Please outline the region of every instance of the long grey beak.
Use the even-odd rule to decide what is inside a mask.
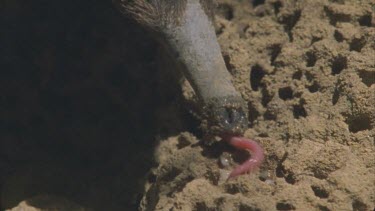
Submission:
[[[168,53],[177,61],[177,65],[185,75],[203,104],[213,123],[212,127],[220,133],[242,133],[248,126],[246,103],[235,89],[231,81],[231,76],[227,70],[222,56],[220,47],[218,43],[213,25],[202,7],[199,0],[187,0],[185,11],[178,24],[171,24],[164,27],[162,34]]]

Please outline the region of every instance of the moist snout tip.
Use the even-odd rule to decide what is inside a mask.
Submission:
[[[248,122],[246,114],[243,109],[242,107],[232,108],[234,107],[230,108],[226,108],[220,109],[220,110],[217,115],[218,115],[218,124],[219,124],[223,134],[241,134],[246,130],[248,126]]]
[[[217,131],[221,136],[226,135],[240,135],[244,133],[248,126],[248,122],[247,117],[245,110],[243,106],[233,106],[233,104],[228,105],[227,103],[226,105],[222,106],[218,106],[213,113],[213,119],[214,117],[216,123],[214,125],[218,126],[219,131]]]

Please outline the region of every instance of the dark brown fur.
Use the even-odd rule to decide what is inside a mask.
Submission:
[[[181,18],[183,17],[187,0],[113,0],[114,3],[121,12],[127,16],[140,24],[145,27],[152,30],[158,31],[168,24],[178,24]],[[200,0],[200,2],[207,15],[211,18],[213,18],[215,4],[215,0]]]

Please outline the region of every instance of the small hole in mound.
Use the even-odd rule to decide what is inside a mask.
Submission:
[[[290,184],[294,184],[296,183],[296,179],[293,172],[288,172],[282,164],[286,159],[288,155],[289,154],[285,153],[282,158],[278,164],[276,168],[276,176],[280,178],[284,178],[286,182]]]
[[[267,107],[268,103],[272,100],[273,96],[271,96],[271,95],[266,89],[262,89],[261,91],[262,95],[261,102],[264,107]]]
[[[324,38],[320,37],[313,36],[311,40],[310,46],[311,45],[312,45],[317,42],[322,40]]]
[[[185,177],[182,179],[178,180],[178,182],[174,182],[173,186],[175,187],[165,194],[169,197],[172,197],[175,193],[179,193],[180,192],[184,189],[187,184],[194,180],[194,177],[190,175],[186,177]]]
[[[184,148],[190,145],[191,145],[191,143],[186,136],[180,136],[178,139],[177,148],[180,149]]]
[[[289,174],[285,177],[285,181],[290,184],[295,184],[296,183],[296,179],[294,175],[295,174]]]
[[[201,211],[199,210],[208,211],[212,211],[216,210],[215,208],[207,206],[208,205],[204,202],[197,202],[195,205],[195,209],[193,210],[196,210]]]
[[[362,48],[366,45],[366,41],[364,37],[360,37],[362,38],[354,38],[350,43],[350,51],[354,51],[361,52]]]
[[[161,180],[168,182],[172,181],[174,179],[183,172],[181,171],[183,170],[178,169],[174,167],[171,170],[164,175],[162,176]]]
[[[359,76],[364,84],[365,84],[369,87],[373,85],[374,83],[375,85],[375,71],[372,72],[364,70],[359,70]]]
[[[293,36],[292,31],[294,27],[297,23],[299,20],[301,16],[301,10],[297,10],[290,14],[286,15],[281,18],[280,22],[283,24],[284,24],[284,30],[287,34],[290,42],[293,42]]]
[[[315,81],[314,81],[312,85],[308,87],[308,90],[311,92],[309,93],[314,93],[318,91],[320,87],[318,83]]]
[[[257,6],[265,3],[265,0],[253,0],[252,3],[253,7],[256,7]]]
[[[257,135],[260,137],[265,138],[269,137],[269,134],[264,132],[262,132]]]
[[[302,71],[298,70],[300,71],[295,72],[292,76],[293,79],[300,80],[302,77]]]
[[[327,198],[329,197],[329,193],[324,189],[320,187],[316,186],[312,185],[314,186],[311,186],[312,189],[315,195],[316,196],[320,198]]]
[[[364,26],[371,27],[372,23],[372,16],[371,14],[367,14],[365,15],[361,17],[360,17],[358,21],[361,26]]]
[[[331,71],[332,75],[336,75],[341,73],[346,67],[347,69],[347,58],[343,56],[339,56],[335,58],[334,58],[331,65]]]
[[[329,0],[329,2],[331,2],[341,4],[345,4],[345,0]]]
[[[224,57],[223,58],[225,63],[228,70],[231,74],[234,74],[234,69],[236,68],[232,65],[230,56],[226,54],[222,56]]]
[[[286,210],[284,211],[289,210],[295,210],[295,208],[292,204],[285,202],[280,202],[276,204],[276,209],[279,210],[284,210],[282,211]]]
[[[310,52],[307,52],[306,55],[306,67],[311,67],[315,66],[317,59],[314,53]]]
[[[249,120],[250,126],[253,126],[254,124],[254,122],[260,115],[259,111],[250,103],[248,104],[249,116]]]
[[[283,87],[285,88],[280,88],[278,92],[280,98],[284,100],[289,100],[293,98],[293,90],[289,87]]]
[[[303,103],[298,104],[300,105],[294,105],[293,108],[293,115],[295,119],[298,119],[302,117],[306,117],[307,115],[306,111],[303,105]]]
[[[347,119],[346,123],[347,123],[349,127],[349,131],[353,133],[358,133],[356,132],[367,130],[372,130],[371,123],[370,115],[363,115],[365,114],[358,116],[350,118]]]
[[[148,178],[148,182],[153,183],[155,183],[157,179],[157,176],[152,172],[148,175],[147,180]]]
[[[276,170],[276,177],[281,178],[285,176],[286,172],[286,170],[284,166],[283,167],[283,162],[287,159],[288,153],[285,153],[277,165]]]
[[[322,180],[327,178],[330,173],[330,171],[326,171],[328,170],[324,168],[320,168],[319,166],[317,166],[312,169],[313,175],[314,177]]]
[[[217,8],[217,14],[222,17],[226,19],[227,20],[232,20],[234,16],[234,14],[232,6],[228,4],[220,4]]]
[[[235,195],[235,194],[243,192],[241,191],[241,187],[238,186],[234,184],[229,184],[225,186],[225,192],[229,194]]]
[[[335,30],[334,35],[335,40],[338,42],[343,42],[344,38],[343,34],[337,30]]]
[[[334,105],[338,102],[340,95],[340,93],[338,89],[336,88],[335,88],[332,98],[332,104]]]
[[[310,82],[313,81],[314,77],[315,78],[313,74],[310,72],[306,72],[305,75],[306,79]]]
[[[254,205],[243,204],[241,203],[239,207],[239,211],[260,211],[262,210],[258,208]]]
[[[269,110],[267,110],[264,114],[263,116],[265,120],[276,120],[277,116],[277,115],[276,113]]]
[[[340,12],[335,11],[335,9],[328,6],[325,6],[324,9],[326,14],[330,20],[330,24],[334,26],[339,22],[350,22],[351,18],[351,15]]]
[[[241,39],[242,38],[247,38],[246,34],[248,29],[249,29],[250,25],[249,27],[249,24],[241,23],[238,25],[238,29],[237,31]]]
[[[325,206],[321,205],[318,205],[318,207],[319,211],[330,211],[330,209]]]
[[[273,7],[274,7],[275,14],[278,14],[280,12],[280,8],[283,6],[281,1],[277,1],[273,3]]]
[[[257,91],[258,91],[261,84],[261,81],[265,74],[265,72],[261,66],[257,65],[256,65],[251,68],[250,77],[250,83],[252,90]]]
[[[353,211],[359,211],[368,210],[368,206],[364,203],[357,199],[354,199],[352,203],[352,207]]]
[[[271,65],[275,66],[273,65],[276,65],[274,63],[278,55],[280,54],[281,50],[281,46],[278,44],[274,44],[276,45],[272,45],[270,48],[270,52],[269,54],[271,58],[270,57]]]

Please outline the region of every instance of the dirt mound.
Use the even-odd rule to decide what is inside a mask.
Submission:
[[[374,3],[370,1],[326,1],[321,0],[287,1],[278,0],[262,1],[242,1],[220,0],[216,20],[218,37],[227,66],[233,77],[234,84],[248,102],[251,128],[246,131],[245,136],[259,141],[266,150],[266,161],[259,172],[255,175],[243,176],[228,182],[222,182],[220,176],[226,169],[219,167],[219,159],[228,151],[235,155],[235,151],[223,143],[218,143],[208,146],[199,141],[193,134],[185,133],[162,140],[157,153],[158,166],[150,174],[145,195],[141,205],[142,210],[336,210],[372,210],[375,206],[375,156],[374,140],[375,128],[375,23]],[[188,100],[191,95],[186,94]]]

